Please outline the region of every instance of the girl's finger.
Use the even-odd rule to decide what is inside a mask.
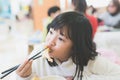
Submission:
[[[23,77],[28,77],[30,74],[31,76],[32,70],[31,66],[27,71],[27,72],[23,74],[25,76]]]
[[[22,77],[26,77],[26,75],[24,75],[28,72],[27,71],[31,70],[32,65],[32,61],[29,61],[19,73],[20,76]],[[30,72],[29,74],[31,74]]]
[[[27,60],[22,64],[21,63],[20,67],[18,67],[17,72],[20,72],[25,66],[28,62],[28,60]]]

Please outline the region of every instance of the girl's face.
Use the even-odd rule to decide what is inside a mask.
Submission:
[[[111,2],[108,6],[108,9],[109,13],[113,13],[112,14],[116,12],[117,11],[117,7]]]
[[[66,60],[70,57],[70,53],[72,48],[72,41],[68,38],[67,34],[67,30],[64,29],[62,32],[59,30],[55,30],[51,28],[49,32],[48,33],[48,34],[46,38],[46,42],[45,40],[46,44],[50,47],[49,55],[51,56],[49,57],[56,58],[61,61],[65,61]]]

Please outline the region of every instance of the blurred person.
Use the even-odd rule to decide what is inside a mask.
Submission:
[[[28,13],[26,15],[27,18],[30,19],[28,18],[33,19],[33,14],[32,10],[33,10],[31,5],[29,5],[28,8]]]
[[[92,5],[88,7],[86,11],[87,14],[90,15],[91,15],[97,18],[98,24],[99,26],[103,26],[104,24],[104,23],[100,18],[99,20],[97,10],[98,9],[94,8]]]
[[[120,66],[116,65],[117,64],[112,63],[106,59],[102,57],[96,52],[95,47],[93,44],[92,33],[92,28],[90,23],[88,19],[82,14],[74,11],[75,12],[69,12],[63,13],[57,16],[51,23],[49,33],[47,34],[46,41],[40,46],[31,53],[31,56],[36,54],[37,53],[46,46],[49,46],[50,51],[46,52],[53,60],[53,62],[51,62],[47,59],[42,57],[32,62],[32,60],[26,60],[14,73],[11,77],[10,80],[30,80],[34,75],[35,74],[41,77],[41,78],[46,76],[53,75],[57,75],[65,77],[68,80],[120,80]],[[44,51],[43,53],[40,54],[44,54]]]
[[[86,13],[90,15],[96,16],[97,11],[96,7],[95,9],[92,5],[88,7]]]
[[[87,7],[87,5],[86,0],[72,0],[72,4],[75,11],[83,13],[88,19],[90,22],[92,26],[93,32],[93,39],[94,37],[94,36],[97,30],[98,24],[97,18],[93,17],[95,16],[89,15],[86,13]]]
[[[48,28],[46,28],[50,26],[49,25],[54,18],[58,15],[59,15],[61,11],[60,7],[56,6],[53,6],[49,8],[47,13],[48,17],[45,22],[45,25],[43,29],[43,37],[42,41],[44,41],[48,31]]]
[[[48,10],[48,14],[47,12],[48,18],[47,26],[50,24],[48,23],[52,23],[51,22],[55,17],[61,13],[61,11],[60,7],[56,6],[52,6],[54,7],[50,7]]]
[[[120,28],[120,4],[118,0],[112,0],[107,7],[107,11],[99,16],[99,19],[103,20],[104,24],[105,25],[106,25],[110,27]]]
[[[60,8],[58,6],[54,6],[50,8],[49,8],[48,12],[48,16],[53,19],[58,15],[60,14]]]

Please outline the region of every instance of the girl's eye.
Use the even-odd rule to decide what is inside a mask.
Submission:
[[[60,42],[61,41],[65,41],[63,39],[59,37]]]
[[[53,32],[51,31],[48,32],[51,34],[53,34]]]

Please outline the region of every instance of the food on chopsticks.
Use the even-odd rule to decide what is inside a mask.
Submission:
[[[43,53],[42,57],[47,58],[49,60],[47,61],[53,62],[53,60],[49,55],[48,53],[50,52],[50,48],[48,46],[47,48]]]

